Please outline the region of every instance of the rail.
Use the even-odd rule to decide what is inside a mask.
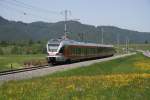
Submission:
[[[112,57],[105,58],[103,59],[99,59],[88,61],[76,63],[72,63],[71,66],[73,67],[68,67],[68,69],[71,68],[85,66],[91,65],[91,64],[100,62],[105,61],[106,61],[119,58],[132,55],[136,54],[137,53],[133,53],[129,54],[119,55]],[[0,72],[0,76],[5,75],[18,73],[23,72],[35,70],[47,68],[50,66],[47,65],[39,65],[41,66],[29,67],[18,69],[16,69],[5,71]],[[63,66],[64,66],[64,67],[68,65],[60,65],[59,66],[55,66],[55,68],[51,68],[53,71],[53,69],[56,70],[56,68],[59,72],[59,70],[63,70],[64,69]],[[66,67],[65,69],[67,69]]]
[[[29,67],[24,68],[16,69],[11,70],[3,71],[0,72],[0,76],[5,75],[17,73],[21,72],[30,71],[38,69],[40,69],[48,67],[47,65],[40,65],[42,66]]]

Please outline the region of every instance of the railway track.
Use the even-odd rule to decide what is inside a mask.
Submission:
[[[11,70],[3,71],[0,72],[0,76],[5,75],[17,73],[21,72],[30,71],[38,69],[40,69],[45,68],[50,66],[46,65],[42,65],[42,66],[28,67],[19,69],[15,69]]]
[[[90,65],[96,63],[107,61],[120,58],[133,55],[137,53],[132,53],[130,54],[118,55],[111,57],[102,59],[92,60],[81,62],[73,63],[69,64],[55,65],[55,67],[43,66],[45,65],[41,66],[34,67],[19,69],[9,71],[1,72],[0,73],[0,84],[1,84],[6,81],[12,80],[16,80],[29,79],[35,77],[37,77],[51,74],[52,73],[60,71],[68,70],[80,67],[85,67]]]

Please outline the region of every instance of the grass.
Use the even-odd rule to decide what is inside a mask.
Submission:
[[[142,50],[150,50],[150,44],[131,44],[127,45],[129,46],[129,51]],[[124,44],[120,44],[118,49],[118,45],[114,45],[118,54],[122,54],[126,53],[126,52],[125,48],[126,50],[126,45]]]
[[[57,72],[53,74],[43,77],[25,80],[17,81],[12,81],[6,82],[0,86],[0,99],[5,100],[9,99],[16,100],[141,100],[141,99],[145,100],[149,100],[150,96],[150,58],[145,57],[141,54],[137,54],[137,55],[132,56],[114,60],[95,64],[92,65],[87,67],[83,67],[66,71],[61,72]]]
[[[97,63],[85,68],[83,67],[75,69],[68,71],[66,71],[55,73],[49,76],[55,77],[59,77],[72,76],[79,76],[83,75],[85,76],[102,75],[124,73],[135,73],[135,72],[137,73],[150,72],[150,70],[143,70],[137,65],[135,64],[140,63],[145,63],[145,67],[147,65],[149,69],[150,67],[150,59],[140,54],[132,56],[129,57],[121,58],[110,61],[105,62]]]
[[[135,49],[146,50],[150,50],[150,44],[129,44],[129,48],[131,49],[131,48]],[[124,44],[120,44],[120,48],[125,48],[127,46]],[[115,45],[116,47],[118,46],[116,45]]]
[[[150,44],[130,44],[129,47],[135,49],[146,50],[150,50]]]
[[[11,63],[14,69],[23,67],[23,63],[26,61],[36,59],[45,59],[45,56],[47,55],[41,54],[38,54],[34,55],[1,55],[0,58],[0,71],[7,70],[11,69]]]

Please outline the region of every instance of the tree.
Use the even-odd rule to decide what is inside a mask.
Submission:
[[[0,44],[2,46],[7,46],[8,44],[8,42],[6,41],[1,41]]]
[[[33,50],[32,51],[32,47],[26,47],[26,51],[25,49],[26,54],[32,54]]]
[[[0,55],[3,55],[4,53],[1,47],[0,49]]]
[[[41,43],[40,39],[39,41],[37,41],[38,44],[42,44]]]
[[[21,52],[19,51],[21,51],[19,47],[15,46],[14,46],[11,51],[11,54],[21,54]]]
[[[28,43],[30,45],[32,45],[34,43],[32,39],[30,39]]]
[[[146,41],[143,43],[148,44],[148,40],[144,40]]]

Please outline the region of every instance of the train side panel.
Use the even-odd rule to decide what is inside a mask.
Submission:
[[[69,60],[80,60],[84,59],[93,58],[104,57],[113,56],[113,55],[115,52],[114,48],[110,47],[101,47],[87,46],[72,45],[68,46],[65,46],[64,53],[64,57]]]

